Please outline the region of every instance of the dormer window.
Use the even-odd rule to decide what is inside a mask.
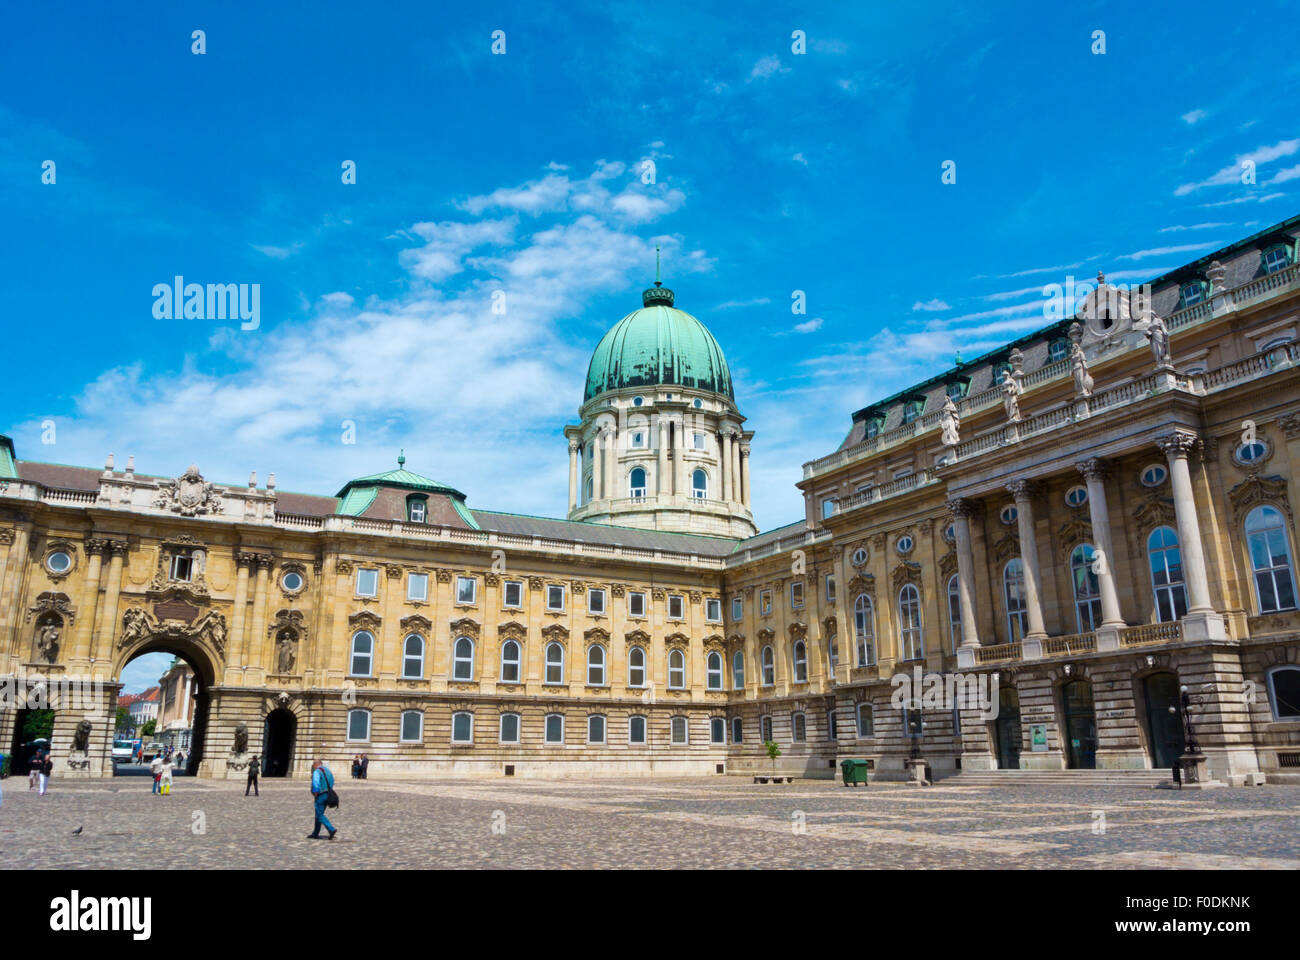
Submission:
[[[423,496],[412,496],[407,498],[407,520],[412,523],[418,523],[422,524],[426,522],[427,514],[427,498]]]
[[[1065,359],[1068,353],[1068,341],[1064,339],[1057,339],[1050,342],[1048,350],[1048,361],[1052,363],[1061,361]]]
[[[1180,291],[1179,310],[1203,302],[1205,293],[1203,285],[1201,281],[1193,281],[1182,286]]]
[[[946,384],[945,391],[947,396],[957,402],[967,395],[969,383],[967,380],[955,380]]]
[[[904,403],[903,412],[903,422],[906,424],[912,423],[920,417],[924,405],[924,401],[916,400],[909,400]]]
[[[878,416],[865,420],[865,439],[871,439],[879,435],[881,430],[882,420]]]
[[[1270,274],[1281,270],[1290,265],[1291,261],[1290,253],[1284,244],[1277,244],[1264,249],[1262,256],[1262,266],[1265,274]]]
[[[994,365],[993,370],[993,380],[994,384],[999,384],[1002,380],[1004,373],[1008,372],[1012,370],[1012,366],[1007,360]]]

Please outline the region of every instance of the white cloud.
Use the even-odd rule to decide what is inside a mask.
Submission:
[[[791,158],[791,160],[804,166],[808,166],[808,162],[803,153],[801,152],[796,152]]]
[[[1249,153],[1238,155],[1232,164],[1227,165],[1205,180],[1180,185],[1174,192],[1174,196],[1182,196],[1208,186],[1235,184],[1239,184],[1247,163],[1258,166],[1276,159],[1296,153],[1300,146],[1300,139],[1283,140],[1273,145],[1259,147]]]
[[[1164,233],[1173,232],[1182,232],[1194,230],[1226,228],[1234,226],[1232,222],[1206,222],[1189,225],[1173,225],[1162,228],[1158,231]]]
[[[1227,200],[1203,203],[1199,205],[1203,208],[1213,208],[1236,205],[1243,203],[1262,203],[1267,202],[1284,197],[1287,194],[1280,192],[1276,192],[1265,195],[1240,197]]]
[[[1194,125],[1206,116],[1206,112],[1202,109],[1194,109],[1182,115],[1182,120],[1189,125]]]
[[[300,251],[304,246],[303,241],[298,241],[288,246],[261,245],[251,244],[252,248],[260,253],[273,259],[284,260]]]
[[[823,318],[814,318],[794,325],[794,330],[799,333],[809,333],[814,332],[822,327],[824,322]]]
[[[1300,164],[1292,167],[1278,171],[1273,177],[1266,181],[1266,186],[1289,181],[1295,179],[1300,178]]]
[[[1196,252],[1221,246],[1217,241],[1208,243],[1170,246],[1140,250],[1129,254],[1119,255],[1116,259],[1125,260],[1134,260],[1143,259],[1153,256],[1161,256],[1180,253]]]
[[[928,301],[916,301],[911,308],[913,312],[924,311],[930,312],[945,311],[951,309],[949,305],[945,301],[935,298]]]
[[[749,80],[764,79],[777,74],[789,72],[790,68],[782,65],[779,57],[775,55],[769,55],[758,60],[752,69]]]

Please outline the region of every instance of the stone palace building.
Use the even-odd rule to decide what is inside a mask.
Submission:
[[[1218,780],[1300,780],[1300,641],[1294,512],[1300,501],[1300,217],[1295,217],[1154,280],[1147,296],[1100,281],[1070,316],[856,412],[841,448],[803,466],[804,518],[760,534],[750,512],[749,430],[718,341],[658,283],[596,346],[576,424],[563,428],[569,452],[569,517],[555,520],[473,508],[462,491],[399,466],[345,483],[334,498],[209,481],[193,466],[173,479],[135,473],[133,462],[99,469],[26,461],[0,436],[0,677],[100,677],[112,702],[125,663],[147,651],[171,651],[194,669],[193,763],[200,776],[242,776],[254,754],[269,772],[303,776],[316,755],[340,766],[364,752],[374,776],[712,774],[770,770],[765,741],[780,745],[779,771],[831,777],[840,758],[867,757],[880,777],[900,776],[913,749],[942,777],[958,770],[1170,767],[1190,726]],[[112,703],[105,718],[56,701],[53,748],[63,773],[108,775]],[[892,677],[954,677],[988,692],[987,709],[926,699],[900,708]],[[0,743],[16,739],[25,706],[10,697],[0,709]]]

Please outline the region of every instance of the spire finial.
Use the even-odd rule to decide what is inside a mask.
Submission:
[[[656,243],[656,274],[655,287],[662,287],[661,277],[660,258],[660,245]]]
[[[399,456],[397,459],[399,469],[403,469],[405,464],[406,460],[404,456],[404,449],[399,449]]]

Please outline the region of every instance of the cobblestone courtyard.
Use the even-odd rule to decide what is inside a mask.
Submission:
[[[823,780],[764,787],[739,778],[710,779],[586,781],[339,781],[342,806],[332,817],[341,834],[334,842],[305,840],[312,825],[310,798],[305,781],[264,782],[261,797],[244,799],[242,782],[178,779],[171,797],[152,797],[147,778],[54,782],[43,800],[28,790],[25,777],[5,780],[0,832],[7,868],[520,868],[1153,868],[1300,869],[1300,786],[1179,793],[1132,787],[934,787],[920,790],[890,783],[851,789]]]

